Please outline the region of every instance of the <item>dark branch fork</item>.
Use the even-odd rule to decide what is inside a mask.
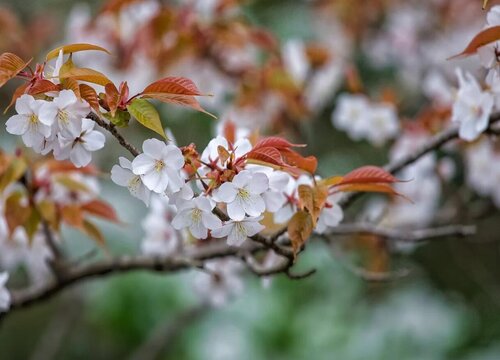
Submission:
[[[124,257],[103,260],[89,264],[79,264],[65,267],[59,270],[59,277],[41,286],[11,292],[12,297],[11,310],[15,310],[29,306],[49,298],[64,289],[74,284],[87,279],[118,273],[141,270],[170,273],[192,268],[198,268],[207,260],[228,257],[239,257],[245,259],[242,254],[250,255],[263,250],[273,250],[284,259],[281,263],[270,269],[257,269],[246,260],[245,262],[251,271],[259,276],[268,276],[279,273],[283,273],[294,279],[301,279],[314,273],[314,269],[302,274],[291,274],[291,268],[294,263],[293,254],[289,246],[289,240],[282,229],[273,236],[267,237],[258,234],[251,237],[252,242],[248,242],[241,248],[231,247],[220,241],[186,252],[181,255],[166,258],[142,256]],[[345,224],[334,228],[326,235],[329,241],[334,241],[338,236],[356,234],[375,234],[388,241],[400,241],[417,243],[433,239],[455,236],[468,236],[474,234],[475,226],[467,226],[453,225],[430,229],[406,230],[386,229],[368,224]],[[436,135],[416,152],[397,161],[386,165],[385,169],[392,173],[397,172],[416,161],[428,153],[438,149],[451,140],[458,138],[458,128],[451,128]],[[132,155],[137,156],[140,152],[123,138],[114,125],[109,124],[94,114],[89,116],[100,126],[109,131]],[[228,220],[227,215],[216,207],[215,214],[223,220]],[[352,195],[345,198],[342,205],[346,209],[354,199]],[[495,114],[490,117],[490,126],[500,120],[500,114]]]

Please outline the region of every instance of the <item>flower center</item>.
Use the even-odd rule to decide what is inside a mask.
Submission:
[[[57,115],[60,122],[67,124],[69,123],[69,113],[65,110],[59,110]]]
[[[199,208],[194,208],[191,213],[191,219],[193,223],[199,223],[201,220],[202,214],[202,210],[198,209]]]
[[[158,172],[162,171],[165,166],[165,163],[161,160],[156,160],[155,164],[154,169]]]
[[[38,116],[34,114],[31,114],[29,117],[29,121],[32,125],[37,124],[38,120]]]
[[[140,181],[140,176],[133,176],[135,177],[131,178],[128,184],[128,189],[131,191],[136,192],[138,187],[141,180]]]
[[[240,188],[238,191],[238,197],[239,197],[243,200],[248,200],[250,197],[250,193],[244,188]]]
[[[246,236],[247,234],[246,228],[244,226],[242,222],[236,222],[235,224],[236,232],[240,234]]]

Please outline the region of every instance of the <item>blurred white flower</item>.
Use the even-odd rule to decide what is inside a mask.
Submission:
[[[369,112],[369,101],[365,96],[360,95],[341,94],[337,101],[337,105],[335,110],[332,114],[332,122],[337,128],[348,132],[349,136],[353,139],[357,140],[363,137],[367,127],[368,127],[367,120]]]
[[[240,276],[242,266],[240,262],[232,259],[223,259],[219,260],[211,260],[205,263],[205,268],[208,272],[197,272],[194,282],[195,291],[200,297],[215,307],[219,307],[227,303],[229,299],[242,293],[244,288],[244,284]]]
[[[9,277],[9,273],[4,271],[0,273],[0,312],[5,312],[9,310],[11,301],[11,297],[10,293],[6,287],[6,283],[7,283]]]
[[[343,219],[344,216],[342,208],[337,204],[343,194],[338,193],[328,196],[325,206],[321,211],[316,226],[315,231],[320,234],[326,232],[329,228],[337,226]]]
[[[176,212],[175,207],[167,204],[166,198],[153,194],[150,205],[149,212],[142,222],[142,227],[145,231],[145,235],[141,243],[141,252],[147,255],[166,256],[172,255],[178,252],[181,242],[180,234],[171,224]]]
[[[200,196],[184,203],[183,207],[178,209],[178,213],[174,218],[172,222],[173,227],[178,230],[185,228],[188,228],[192,236],[198,239],[206,239],[208,235],[208,230],[214,230],[220,228],[222,224],[221,220],[211,212],[216,205],[210,202],[210,200],[202,196]]]
[[[36,100],[30,95],[24,94],[16,100],[15,108],[18,114],[14,115],[7,120],[6,125],[6,131],[14,135],[21,135],[24,143],[27,147],[33,148],[34,151],[38,153],[42,151],[45,139],[51,135],[51,126],[53,122],[53,119],[47,119],[40,116],[40,110],[43,104],[49,103],[41,100]]]
[[[494,103],[494,99],[491,93],[483,91],[474,77],[469,73],[463,74],[461,69],[457,69],[457,75],[459,82],[459,87],[453,107],[452,112],[452,121],[460,124],[459,133],[460,138],[470,142],[477,139],[480,135],[488,126],[489,117],[492,111]]]
[[[118,185],[127,187],[130,193],[135,197],[143,201],[147,205],[149,205],[151,191],[143,184],[140,176],[133,173],[132,168],[132,162],[124,157],[119,157],[119,165],[114,165],[111,171],[111,177],[112,181]]]
[[[234,220],[240,221],[244,218],[246,213],[250,216],[260,216],[265,210],[265,203],[262,194],[268,190],[269,186],[269,181],[267,176],[263,173],[252,173],[245,169],[236,175],[231,182],[224,183],[213,192],[213,199],[218,202],[222,202],[227,204],[227,209],[229,217]]]
[[[173,192],[178,191],[185,184],[181,177],[180,172],[184,165],[184,158],[179,148],[174,145],[168,145],[156,139],[149,139],[144,141],[143,146],[143,153],[137,156],[132,162],[132,167],[133,173],[140,176],[145,186],[150,190],[157,193],[163,193],[168,189]]]

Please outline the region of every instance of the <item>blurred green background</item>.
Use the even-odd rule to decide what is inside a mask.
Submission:
[[[392,281],[374,284],[368,283],[347,269],[344,262],[350,261],[348,254],[334,257],[326,246],[318,242],[311,245],[298,265],[298,269],[318,268],[316,275],[301,281],[294,281],[282,276],[275,277],[269,287],[263,287],[260,279],[246,274],[244,294],[223,308],[199,312],[191,319],[181,318],[177,331],[155,359],[361,359],[385,360],[414,359],[454,359],[475,360],[500,359],[500,270],[498,212],[494,211],[480,223],[480,233],[473,239],[449,239],[427,244],[404,256],[393,256],[393,268],[411,270],[408,276]],[[70,289],[47,302],[15,313],[0,325],[0,359],[130,359],[156,333],[162,334],[168,324],[179,322],[179,315],[197,307],[198,303],[190,285],[191,273],[166,276],[141,272],[93,280]],[[374,149],[366,143],[354,143],[331,127],[329,115],[333,106],[304,127],[309,153],[319,156],[321,174],[342,173],[364,164],[383,165],[386,160],[386,148]],[[146,209],[123,189],[112,185],[108,178],[102,178],[104,197],[115,206],[127,227],[102,224],[112,253],[136,253],[143,232],[137,220],[145,215]],[[251,20],[271,29],[283,39],[290,37],[307,37],[308,33],[295,24],[307,23],[309,18],[303,1],[253,1],[245,10]],[[182,146],[194,141],[201,150],[210,139],[214,122],[205,116],[164,106],[161,115]],[[62,36],[64,18],[76,2],[59,0],[22,1],[4,0],[0,5],[9,7],[26,22],[36,14],[45,14],[59,22]],[[79,234],[65,231],[66,248],[74,254],[84,254],[94,245]],[[99,158],[102,169],[107,173],[121,152],[117,146]],[[0,126],[1,148],[11,151],[20,144]],[[98,6],[98,1],[90,1],[91,6]],[[365,79],[375,76],[367,71]],[[1,114],[2,123],[8,118]]]

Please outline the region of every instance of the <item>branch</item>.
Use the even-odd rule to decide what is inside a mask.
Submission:
[[[438,133],[418,150],[410,154],[395,161],[389,163],[384,166],[385,170],[393,174],[397,173],[406,167],[412,164],[427,154],[440,148],[450,141],[459,138],[459,128],[455,126]],[[339,201],[339,205],[344,208],[349,207],[353,202],[356,199],[362,195],[362,193],[349,193],[345,197]],[[488,132],[492,125],[500,121],[500,113],[495,113],[490,116],[488,129],[485,131]]]
[[[241,248],[229,247],[223,242],[218,242],[215,244],[207,245],[201,248],[197,248],[181,256],[165,257],[167,258],[144,256],[126,256],[103,260],[89,264],[79,265],[66,268],[64,273],[56,280],[49,281],[43,285],[21,290],[15,290],[11,291],[11,307],[9,312],[0,314],[0,318],[14,311],[34,304],[51,297],[66,288],[74,284],[87,279],[104,276],[117,273],[122,273],[139,270],[143,270],[166,273],[174,273],[179,271],[198,267],[200,262],[211,259],[233,256],[237,256],[242,250],[252,253],[263,249],[263,247],[257,244],[249,243],[248,246]]]
[[[94,121],[101,127],[105,129],[113,135],[117,139],[121,146],[128,150],[135,158],[137,156],[141,153],[121,135],[116,128],[115,124],[108,123],[101,118],[95,113],[91,112],[86,117]]]
[[[326,236],[365,234],[376,235],[385,239],[389,240],[413,243],[418,243],[435,239],[450,237],[464,237],[474,235],[476,232],[476,227],[472,225],[452,225],[433,228],[412,230],[400,229],[394,229],[384,228],[376,225],[368,224],[342,224],[332,229]]]

